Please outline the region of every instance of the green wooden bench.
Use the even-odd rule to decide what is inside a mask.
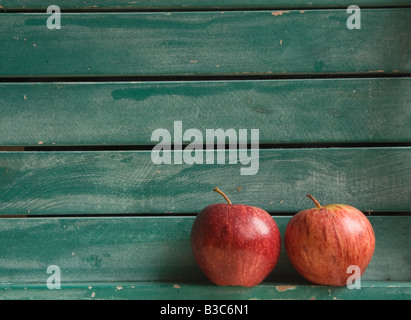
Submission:
[[[354,3],[345,0],[167,1],[57,1],[0,0],[0,274],[0,298],[12,299],[411,299],[411,6],[408,0],[359,0]],[[263,283],[252,288],[214,286],[201,272],[190,251],[190,230],[196,214],[205,206],[224,200],[211,190],[220,187],[233,202],[258,206],[272,214],[283,236],[288,221],[296,212],[314,206],[304,195],[311,192],[322,204],[345,203],[358,208],[368,216],[376,234],[376,247],[373,259],[361,280],[361,289],[313,285],[301,278],[289,262],[283,246],[278,265]],[[205,164],[207,152],[202,153],[204,163],[155,164],[152,158],[152,149],[160,142],[152,137],[156,129],[169,130],[172,141],[192,127],[202,133],[205,141],[207,129],[235,129],[239,145],[256,145],[250,129],[258,129],[257,174],[242,175],[240,170],[251,166],[238,161],[230,164],[228,149],[222,163]],[[61,10],[61,29],[48,29],[48,5],[58,5]],[[349,29],[347,7],[354,4],[361,8],[361,29]],[[178,145],[162,155],[171,154],[171,159],[180,152]],[[240,129],[246,129],[248,134],[239,136]],[[185,139],[183,148],[192,141]]]

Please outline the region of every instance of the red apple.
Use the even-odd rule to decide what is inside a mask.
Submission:
[[[280,232],[273,218],[265,211],[257,207],[230,203],[230,201],[218,188],[212,189],[221,194],[228,203],[213,204],[206,207],[195,217],[191,232],[191,245],[194,256],[198,264],[207,277],[218,286],[240,286],[249,287],[257,285],[265,279],[275,266],[279,258],[281,243],[281,237]]]
[[[347,279],[353,274],[347,271],[349,266],[358,266],[362,276],[374,253],[375,243],[375,237],[373,229],[367,217],[359,210],[351,206],[340,204],[321,206],[310,194],[306,195],[315,202],[316,208],[304,210],[293,216],[287,225],[284,238],[286,252],[293,266],[303,277],[312,283],[335,286],[343,286],[347,284]]]

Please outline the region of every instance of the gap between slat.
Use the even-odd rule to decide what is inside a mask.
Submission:
[[[64,219],[69,218],[119,218],[123,217],[128,218],[145,218],[149,217],[158,218],[168,218],[195,217],[199,212],[195,213],[176,213],[172,214],[166,213],[147,213],[119,214],[121,213],[113,214],[50,214],[16,215],[0,215],[0,219],[14,218],[27,218],[31,219],[42,218],[60,218]],[[373,217],[377,216],[382,217],[398,217],[411,216],[411,212],[374,212],[371,210],[367,211],[362,211],[365,216],[369,217]],[[273,212],[267,211],[273,218],[278,217],[292,217],[299,212]]]
[[[280,80],[321,79],[355,79],[362,78],[366,79],[379,78],[407,78],[411,77],[411,73],[387,72],[360,72],[358,73],[332,73],[334,74],[324,73],[308,74],[304,73],[274,74],[266,75],[256,74],[236,76],[237,75],[216,75],[163,75],[133,76],[118,76],[114,75],[110,76],[27,76],[0,76],[0,83],[37,82],[68,82],[72,83],[79,82],[91,82],[95,83],[100,82],[148,82],[183,81],[188,82],[193,81],[237,81],[252,80],[256,81],[261,80]]]

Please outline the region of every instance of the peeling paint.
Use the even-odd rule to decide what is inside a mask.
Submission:
[[[296,289],[296,286],[284,285],[286,286],[276,286],[277,291],[282,292],[289,290],[293,290]]]
[[[279,16],[284,14],[285,13],[290,13],[290,11],[277,11],[270,13],[275,16]]]

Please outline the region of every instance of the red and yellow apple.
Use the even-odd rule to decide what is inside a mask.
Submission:
[[[312,283],[335,286],[345,286],[352,272],[347,272],[349,266],[358,266],[362,276],[374,253],[375,243],[375,237],[373,229],[367,217],[359,210],[349,205],[335,204],[321,206],[315,198],[309,194],[307,195],[317,207],[301,211],[292,217],[287,225],[284,238],[286,252],[293,266],[303,277]]]
[[[280,232],[274,220],[267,212],[260,208],[246,205],[234,204],[217,188],[212,189],[219,193],[226,199],[227,203],[212,204],[204,208],[195,218],[191,232],[191,245],[194,256],[199,266],[208,278],[217,285],[224,286],[237,286],[252,287],[262,282],[274,268],[277,263],[280,254],[281,242]]]

